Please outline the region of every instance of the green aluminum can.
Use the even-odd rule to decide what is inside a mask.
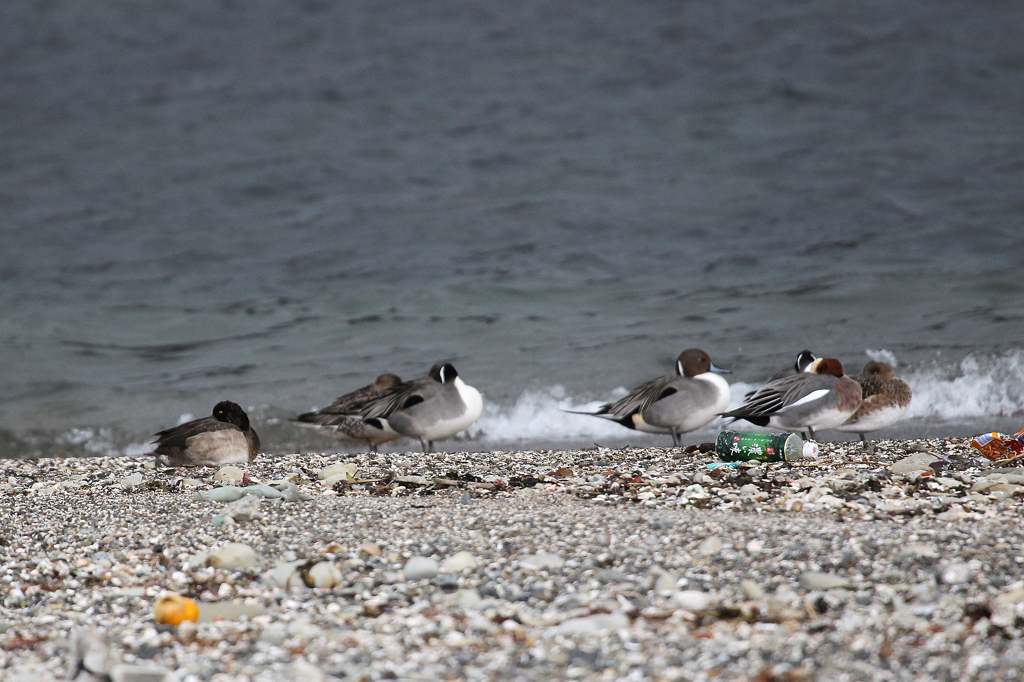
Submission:
[[[791,462],[817,457],[818,446],[812,442],[805,442],[796,434],[776,434],[764,432],[723,431],[717,435],[715,451],[724,461],[762,461],[766,462],[785,461]]]

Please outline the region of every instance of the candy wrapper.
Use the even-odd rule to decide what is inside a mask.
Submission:
[[[970,445],[977,450],[988,460],[996,461],[1015,458],[1024,456],[1024,426],[1012,436],[997,432],[993,432],[977,435],[970,440]]]

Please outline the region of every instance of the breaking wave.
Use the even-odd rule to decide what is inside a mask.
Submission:
[[[884,361],[897,368],[897,373],[909,383],[914,395],[907,418],[935,424],[977,422],[980,430],[986,430],[985,418],[1024,416],[1024,350],[1014,350],[995,356],[967,356],[955,364],[945,364],[939,359],[917,367],[902,367],[892,350],[866,350],[866,358]],[[656,438],[660,436],[627,431],[617,424],[584,415],[566,414],[564,410],[595,410],[603,401],[568,394],[564,386],[555,386],[525,391],[511,405],[487,404],[483,415],[471,431],[471,437],[483,442],[575,441],[595,439]],[[745,393],[757,384],[737,382],[731,384],[731,406],[739,406]],[[724,420],[715,420],[700,432],[712,432],[724,425]],[[625,395],[625,387],[608,393],[606,400]]]

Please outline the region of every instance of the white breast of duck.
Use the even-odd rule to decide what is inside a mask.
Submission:
[[[727,410],[730,399],[730,388],[728,383],[721,375],[711,372],[706,372],[694,377],[694,380],[703,381],[708,383],[713,387],[715,398],[715,402],[713,406],[709,406],[710,415],[708,421],[716,415]]]
[[[457,391],[462,404],[462,412],[448,418],[438,420],[427,427],[421,437],[427,440],[440,440],[465,430],[481,416],[483,403],[481,394],[477,389],[465,383],[458,375],[451,383]]]

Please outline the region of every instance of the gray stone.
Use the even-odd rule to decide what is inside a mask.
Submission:
[[[943,583],[951,585],[967,583],[974,571],[970,564],[962,562],[954,562],[945,565],[942,569],[941,578]]]
[[[697,552],[703,556],[714,556],[720,553],[724,545],[718,536],[709,536],[703,540],[697,548]]]
[[[684,590],[675,593],[674,598],[681,608],[694,613],[709,610],[715,603],[715,597],[708,593],[696,590]]]
[[[889,470],[895,474],[904,475],[911,475],[926,471],[931,469],[931,464],[942,461],[942,458],[932,453],[924,452],[915,452],[889,466]]]
[[[153,665],[141,665],[119,664],[113,667],[110,672],[110,682],[163,682],[168,679],[169,674],[167,670],[161,667]]]
[[[143,477],[142,473],[136,472],[124,477],[120,482],[120,486],[125,489],[137,488],[143,484]]]
[[[403,573],[406,579],[410,580],[427,579],[435,577],[439,571],[439,565],[437,561],[429,557],[417,556],[413,556],[408,560],[403,569]]]
[[[329,479],[344,480],[353,480],[357,471],[357,465],[354,463],[337,463],[321,469],[318,473],[318,478],[325,481]]]
[[[598,614],[565,620],[553,629],[556,634],[569,636],[590,635],[595,635],[607,632],[628,629],[630,625],[629,618],[621,612]]]
[[[800,582],[803,587],[808,590],[823,591],[835,589],[847,589],[852,587],[852,583],[848,579],[838,575],[824,572],[808,571],[800,575]]]
[[[269,644],[276,646],[282,645],[286,640],[288,635],[286,627],[282,624],[278,623],[271,623],[266,626],[261,633],[260,640]]]
[[[282,493],[284,500],[289,502],[296,501],[307,501],[313,499],[312,496],[301,491],[297,485],[290,481],[277,481],[269,484],[275,489]]]
[[[456,573],[477,568],[479,563],[476,557],[471,553],[467,551],[460,551],[444,560],[441,564],[440,571],[446,573]]]
[[[260,484],[243,488],[244,493],[248,495],[273,499],[283,499],[286,495],[272,486]]]
[[[320,588],[331,588],[337,585],[341,582],[342,577],[341,573],[333,563],[328,561],[321,561],[312,566],[308,571],[306,581],[309,586]]]
[[[265,613],[266,609],[258,603],[251,601],[237,600],[203,603],[200,609],[199,622],[206,623],[221,620],[235,620],[245,617],[251,618]]]
[[[250,546],[240,543],[227,543],[214,551],[207,556],[207,563],[216,568],[222,568],[228,570],[248,571],[254,568],[259,564],[256,552]]]
[[[231,502],[239,499],[246,494],[245,489],[235,486],[223,486],[207,491],[200,492],[199,496],[206,499],[217,502]]]
[[[239,499],[229,503],[221,510],[221,514],[233,518],[235,521],[244,522],[250,521],[259,515],[260,502],[259,498],[246,495]]]
[[[523,569],[535,571],[560,569],[564,564],[564,560],[558,556],[547,552],[538,552],[538,553],[522,557],[518,562]]]
[[[240,467],[232,465],[228,465],[222,467],[215,472],[213,479],[216,482],[225,485],[239,485],[243,480],[244,476],[244,472]]]

